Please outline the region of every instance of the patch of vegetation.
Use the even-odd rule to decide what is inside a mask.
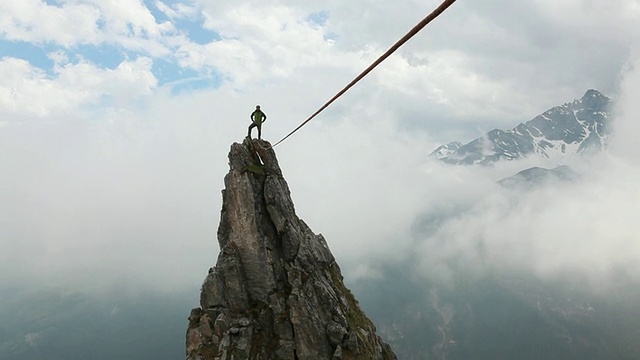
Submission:
[[[257,175],[264,176],[266,173],[265,166],[261,164],[250,164],[245,166],[241,169],[241,173],[244,173],[249,172]]]

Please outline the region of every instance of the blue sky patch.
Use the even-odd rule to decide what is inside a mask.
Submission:
[[[325,33],[323,36],[323,39],[327,41],[335,41],[339,40],[340,36],[336,33],[330,32],[329,33]]]
[[[136,52],[128,51],[119,47],[104,45],[97,46],[89,45],[83,45],[68,49],[52,45],[34,45],[29,43],[0,40],[0,52],[6,56],[22,59],[45,72],[50,77],[55,77],[54,67],[55,63],[47,54],[61,50],[67,58],[69,63],[77,64],[82,58],[100,68],[115,69],[124,61],[133,60],[142,55]],[[182,92],[188,90],[194,90],[206,88],[216,88],[221,85],[223,78],[219,73],[212,71],[205,73],[181,67],[175,59],[169,58],[165,59],[153,58],[152,73],[157,77],[159,86],[168,85],[172,87],[172,92]]]
[[[318,26],[324,26],[328,20],[329,18],[329,13],[325,11],[319,11],[321,12],[312,13],[307,16],[307,21]]]
[[[52,72],[54,63],[47,55],[48,53],[57,49],[57,47],[47,45],[41,46],[19,41],[16,42],[12,41],[0,40],[0,53],[2,57],[7,56],[25,60],[34,66],[42,69],[50,75],[54,74]]]
[[[323,11],[319,11],[321,12],[312,13],[307,16],[307,22],[314,26],[321,27],[325,26],[330,16],[329,12]],[[337,33],[329,32],[324,34],[323,39],[326,41],[335,41],[339,39],[339,35]]]
[[[47,77],[54,78],[58,75],[54,72],[55,60],[50,58],[50,54],[59,52],[65,56],[58,59],[62,65],[68,64],[77,64],[81,61],[85,61],[101,69],[115,69],[124,61],[132,61],[142,56],[151,58],[153,62],[151,71],[157,79],[159,86],[169,86],[173,94],[207,88],[218,88],[223,80],[223,76],[213,69],[208,67],[205,71],[182,68],[175,56],[170,55],[163,58],[153,57],[143,51],[136,51],[128,50],[118,43],[108,42],[97,44],[77,44],[71,47],[66,47],[53,42],[37,43],[7,40],[0,36],[0,57],[7,56],[22,59],[43,71]],[[175,4],[183,4],[195,10],[184,16],[177,16],[172,19],[158,8],[155,0],[143,0],[146,7],[153,15],[159,24],[171,20],[178,31],[188,37],[189,41],[198,44],[206,44],[221,40],[220,34],[204,27],[206,19],[193,1],[189,0],[180,1],[172,0],[165,0],[161,2],[175,10]],[[45,0],[49,6],[61,6],[66,2],[59,0]],[[102,28],[104,19],[100,18],[97,25]],[[171,46],[161,40],[158,45],[163,46]],[[323,17],[319,14],[314,18],[320,22]]]
[[[143,2],[144,4],[156,20],[157,23],[162,23],[166,21],[170,21],[169,17],[155,6],[155,1],[144,0]],[[163,2],[169,6],[170,6],[168,1],[161,1]]]
[[[161,59],[155,59],[152,70],[158,81],[159,86],[167,85],[171,87],[171,92],[176,93],[207,88],[217,88],[221,85],[223,78],[219,73],[215,72],[207,74],[191,69],[184,69],[174,62]]]
[[[221,36],[216,32],[207,29],[203,27],[203,23],[204,19],[202,17],[199,22],[186,20],[175,21],[174,24],[178,29],[185,31],[190,40],[196,43],[201,44],[207,44],[216,41],[221,40]]]
[[[171,19],[155,5],[155,1],[144,0],[144,2],[147,7],[158,23],[169,21],[180,31],[183,33],[192,41],[199,44],[207,44],[221,39],[219,33],[205,28],[204,26],[205,18],[201,12],[198,12],[193,18],[187,18]],[[161,2],[170,7],[176,4],[194,5],[192,3],[183,1],[165,1],[167,0]]]
[[[62,5],[60,1],[58,0],[45,0],[45,3],[50,6],[52,6],[61,7]]]
[[[125,60],[132,60],[138,57],[138,53],[126,51],[124,49],[105,45],[94,46],[92,45],[81,45],[74,48],[67,52],[71,61],[78,60],[78,57],[81,57],[92,63],[93,63],[102,68],[114,69]]]

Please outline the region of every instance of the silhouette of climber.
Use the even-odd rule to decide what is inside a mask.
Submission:
[[[261,139],[261,127],[262,123],[266,121],[267,117],[261,110],[260,105],[256,105],[256,107],[255,111],[251,113],[250,117],[253,123],[249,126],[248,131],[248,137],[251,138],[251,134],[252,128],[257,127],[258,131],[258,139]]]

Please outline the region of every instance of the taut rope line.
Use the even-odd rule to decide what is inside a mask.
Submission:
[[[363,78],[382,62],[422,29],[429,23],[443,12],[457,0],[445,0],[441,5],[421,21],[374,62],[340,91],[301,124],[273,145],[271,147],[275,147],[296,132],[321,112]]]

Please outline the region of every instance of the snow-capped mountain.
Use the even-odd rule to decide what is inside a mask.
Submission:
[[[443,159],[447,158],[456,152],[459,148],[463,146],[464,145],[460,142],[458,141],[454,141],[447,144],[441,145],[434,150],[430,155],[430,156],[434,156],[438,158],[439,159]]]
[[[483,136],[463,145],[459,142],[452,142],[446,145],[442,145],[435,149],[430,155],[451,164],[490,164],[499,160],[511,160],[535,154],[548,158],[553,157],[565,158],[579,154],[599,152],[605,147],[610,130],[610,124],[612,100],[595,90],[588,90],[581,99],[550,109],[527,122],[509,130],[494,129]]]

